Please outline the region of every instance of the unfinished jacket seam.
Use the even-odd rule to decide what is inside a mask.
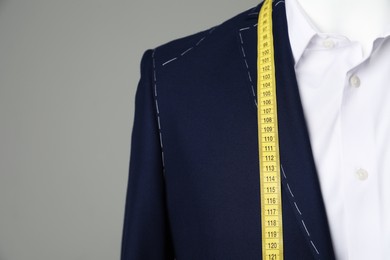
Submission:
[[[285,183],[287,187],[289,192],[288,193],[295,207],[294,208],[297,213],[298,213],[297,216],[299,216],[300,220],[300,222],[305,231],[305,234],[310,242],[310,243],[311,246],[319,257],[320,253],[311,237],[308,226],[307,226],[305,220],[304,222],[303,214],[301,210],[298,206],[298,204],[295,197],[292,188],[291,190],[291,186],[288,182],[287,176],[284,170],[283,165],[281,165],[281,169],[283,178]]]
[[[156,72],[155,49],[154,49],[152,54],[153,70],[153,78],[154,98],[156,111],[159,136],[161,152],[162,163],[163,173],[165,176],[165,162],[164,151],[163,138],[161,124],[160,110],[158,102],[157,80]]]
[[[184,56],[189,53],[202,43],[209,35],[213,33],[213,31],[218,27],[216,26],[208,30],[202,38],[196,42],[196,44],[184,50],[178,55],[171,58],[162,63],[162,66],[165,66],[169,64],[174,61],[178,60],[180,57]]]

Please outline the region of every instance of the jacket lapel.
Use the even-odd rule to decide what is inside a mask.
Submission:
[[[273,14],[273,21],[277,91],[280,151],[282,170],[282,180],[283,212],[289,212],[293,209],[295,217],[295,222],[300,228],[313,254],[316,259],[335,259],[324,205],[313,157],[307,128],[300,99],[294,67],[293,58],[289,41],[288,35],[284,1],[274,1]],[[248,14],[246,24],[239,28],[239,37],[240,49],[245,57],[245,61],[249,76],[249,86],[257,97],[257,24],[258,15],[261,5],[259,5]],[[291,223],[291,219],[287,219],[286,215],[282,215],[285,224]],[[252,110],[256,113],[256,107]],[[284,230],[285,236],[288,231]]]

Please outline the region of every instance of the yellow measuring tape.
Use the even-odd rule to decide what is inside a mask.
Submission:
[[[272,23],[272,0],[265,0],[261,9],[258,21],[258,49],[257,66],[258,70],[257,89],[257,102],[259,153],[260,171],[260,192],[262,239],[262,260],[283,260],[283,243],[281,187],[278,130],[275,71]]]

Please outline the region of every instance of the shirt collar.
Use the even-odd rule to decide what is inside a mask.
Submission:
[[[286,0],[286,12],[288,28],[289,37],[293,55],[295,63],[295,66],[299,62],[306,48],[313,37],[319,33],[319,31],[301,7],[296,0]]]
[[[324,35],[315,25],[310,18],[296,0],[285,0],[288,29],[290,43],[296,67],[302,56],[309,44],[316,35]],[[386,40],[390,39],[390,24],[383,33],[375,39],[379,40],[378,43],[382,43]],[[340,38],[344,36],[339,35]]]

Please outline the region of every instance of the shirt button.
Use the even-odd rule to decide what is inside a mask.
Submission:
[[[357,88],[360,87],[360,78],[356,75],[352,75],[350,78],[349,83],[350,81],[350,85]]]
[[[356,176],[359,180],[363,181],[367,179],[368,177],[368,172],[364,169],[361,168],[356,171]]]
[[[323,42],[323,46],[326,48],[330,49],[334,47],[335,45],[334,41],[331,39],[325,39]]]

